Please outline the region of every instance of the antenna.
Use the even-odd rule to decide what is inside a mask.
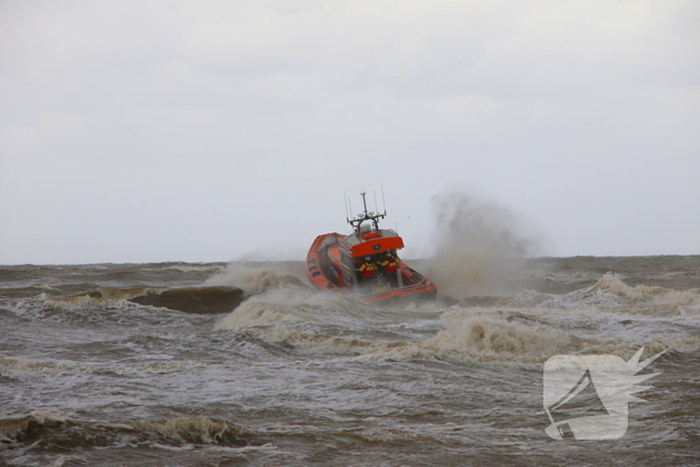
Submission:
[[[381,184],[382,198],[383,203],[383,207],[384,215],[386,215],[386,206],[384,194],[383,184]]]
[[[377,213],[379,212],[377,202],[377,195],[376,190],[377,189],[373,190],[374,195],[375,209],[375,213]]]
[[[348,201],[347,196],[345,190],[344,193],[344,203],[346,215],[346,219],[349,220],[348,209]]]
[[[361,193],[364,208],[364,212],[359,214],[355,217],[347,219],[347,222],[352,225],[355,233],[355,235],[360,235],[362,223],[368,221],[372,222],[375,232],[379,231],[379,220],[386,217],[386,211],[382,214],[377,212],[368,212],[367,207],[366,194],[366,190],[363,186]],[[350,199],[347,197],[347,202],[352,214],[352,209]],[[375,205],[377,204],[376,195],[376,190],[375,193]]]

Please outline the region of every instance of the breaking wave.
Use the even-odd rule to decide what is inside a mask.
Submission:
[[[480,361],[503,361],[509,359],[515,359],[522,363],[535,363],[544,361],[550,356],[558,353],[575,351],[579,351],[583,342],[564,332],[551,330],[538,325],[533,326],[490,317],[478,316],[463,310],[455,310],[442,315],[441,322],[445,328],[432,338],[420,343],[421,347],[431,351],[441,358],[460,361],[474,359]]]
[[[293,275],[278,272],[272,269],[261,266],[253,266],[237,263],[230,263],[222,273],[217,274],[205,281],[204,286],[231,286],[243,289],[247,295],[253,295],[279,289],[292,288],[307,288],[300,279]]]
[[[677,290],[656,286],[639,285],[635,286],[628,286],[617,274],[607,273],[600,278],[594,286],[559,295],[541,293],[530,291],[512,295],[500,300],[501,304],[512,306],[554,308],[566,308],[570,309],[585,307],[636,314],[663,316],[671,314],[700,314],[700,289]]]
[[[120,288],[104,288],[70,296],[58,296],[43,294],[38,297],[47,304],[54,306],[61,309],[72,310],[113,309],[122,308],[130,306],[129,300],[142,295],[157,293],[167,290],[166,288],[146,287],[118,289]]]
[[[606,297],[613,297],[621,301],[631,303],[647,303],[665,308],[692,305],[696,305],[700,303],[700,290],[698,288],[680,291],[657,286],[652,286],[640,285],[632,287],[625,284],[616,274],[608,273],[602,277],[594,287],[587,291],[588,294],[593,294],[603,299],[603,304]]]
[[[562,354],[597,353],[626,354],[644,345],[648,346],[648,352],[658,352],[671,347],[683,352],[700,348],[700,336],[682,335],[676,330],[670,336],[654,334],[659,328],[659,323],[635,323],[641,328],[637,334],[629,332],[631,324],[623,318],[625,311],[640,309],[639,303],[645,303],[661,317],[670,310],[697,310],[700,297],[696,290],[678,291],[658,287],[628,286],[614,275],[605,275],[592,287],[562,295],[527,292],[492,298],[497,307],[456,305],[438,312],[435,308],[394,310],[366,305],[351,299],[306,291],[277,290],[253,297],[218,322],[216,329],[250,333],[268,342],[285,345],[297,352],[374,360],[412,360],[435,359],[460,363],[471,362],[505,365],[541,366],[551,355]],[[624,339],[617,338],[614,333],[623,328],[627,334]],[[419,333],[415,323],[423,323]],[[634,307],[622,306],[632,302],[636,303]]]
[[[233,312],[223,317],[215,326],[215,330],[229,330],[236,331],[257,326],[269,326],[283,323],[290,324],[331,326],[348,328],[359,327],[368,324],[369,320],[373,322],[391,322],[396,314],[392,310],[367,304],[349,296],[312,290],[312,289],[285,288],[276,289],[251,297]]]
[[[182,442],[201,444],[216,444],[220,443],[228,445],[243,445],[248,444],[242,439],[242,435],[246,432],[241,428],[228,421],[201,416],[193,418],[185,418],[181,417],[160,421],[135,423],[131,426],[144,431],[156,433],[163,436],[167,439]]]
[[[111,423],[67,418],[47,411],[33,411],[26,415],[12,417],[0,418],[0,442],[6,445],[40,445],[44,448],[75,449],[116,447],[149,445],[153,447],[167,446],[193,449],[192,444],[213,444],[227,446],[246,446],[256,441],[252,433],[226,420],[202,416],[190,418],[174,418],[165,420]]]

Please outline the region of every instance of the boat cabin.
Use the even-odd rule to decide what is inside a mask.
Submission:
[[[393,229],[380,229],[378,221],[386,216],[386,211],[380,214],[366,210],[365,193],[361,193],[363,198],[364,212],[347,221],[353,228],[353,232],[348,235],[333,233],[319,235],[312,245],[307,256],[307,276],[316,289],[330,291],[343,289],[353,291],[364,300],[371,303],[383,303],[403,299],[425,300],[434,299],[437,293],[437,286],[399,259],[396,251],[404,247],[403,239]]]
[[[365,207],[365,212],[348,221],[353,227],[353,233],[340,239],[337,247],[329,249],[328,253],[334,266],[345,283],[356,287],[366,292],[375,292],[403,287],[399,271],[399,259],[396,251],[404,247],[403,239],[393,229],[379,229],[378,221],[386,215],[367,211]]]

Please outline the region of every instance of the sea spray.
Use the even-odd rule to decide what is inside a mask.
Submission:
[[[431,199],[435,214],[434,253],[425,274],[437,284],[440,296],[461,296],[495,294],[511,291],[516,287],[523,265],[524,258],[534,252],[540,243],[537,236],[527,231],[524,223],[511,209],[477,195],[458,191],[449,191]]]
[[[204,286],[230,286],[242,288],[249,295],[259,294],[270,290],[293,287],[302,288],[306,287],[300,279],[291,274],[283,273],[262,264],[258,265],[235,263],[230,263],[225,270],[218,273],[205,281]]]

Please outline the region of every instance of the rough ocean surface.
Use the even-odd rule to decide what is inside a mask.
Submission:
[[[442,297],[436,303],[392,309],[367,305],[352,298],[315,292],[304,285],[303,263],[157,264],[54,266],[0,266],[0,465],[58,466],[280,466],[336,465],[341,466],[512,466],[572,465],[700,466],[700,256],[619,258],[541,258],[527,261],[520,270],[518,284],[498,293]],[[544,432],[550,422],[543,408],[543,364],[554,355],[612,354],[628,360],[643,346],[643,359],[670,348],[647,369],[657,374],[638,395],[646,401],[629,403],[629,427],[622,439],[601,441],[553,440]],[[242,289],[245,299],[236,309],[222,313],[191,313],[129,301],[135,297],[165,289],[201,288],[209,298],[221,287]]]

